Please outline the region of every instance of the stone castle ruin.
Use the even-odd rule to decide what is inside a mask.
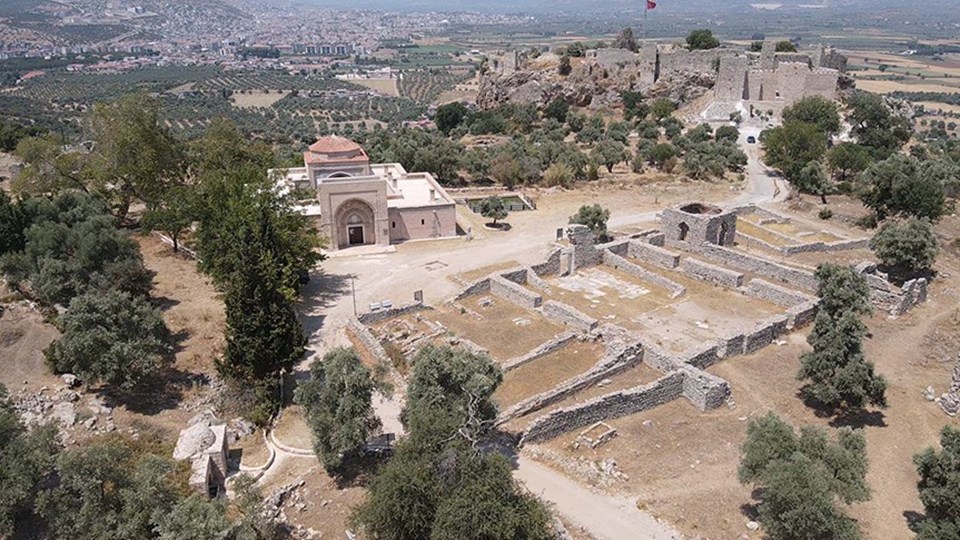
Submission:
[[[584,58],[566,79],[556,78],[554,68],[537,70],[536,63],[519,54],[512,55],[509,69],[497,69],[482,78],[477,103],[481,108],[491,108],[507,102],[544,105],[557,98],[578,106],[602,107],[616,105],[621,92],[627,90],[641,91],[651,96],[666,97],[684,103],[698,97],[712,87],[717,102],[750,102],[788,105],[803,97],[817,95],[836,100],[839,75],[846,70],[846,58],[834,50],[819,46],[808,52],[796,53],[777,53],[773,41],[765,41],[761,52],[757,53],[723,47],[709,50],[691,50],[671,44],[643,43],[637,53],[625,49],[609,48],[589,50]]]
[[[753,354],[812,322],[818,307],[815,267],[790,259],[801,254],[821,254],[826,261],[838,252],[862,249],[866,239],[850,239],[792,224],[789,217],[751,206],[731,210],[693,201],[662,210],[658,227],[601,244],[586,226],[568,225],[565,240],[555,243],[540,264],[497,271],[468,284],[448,302],[434,308],[418,303],[361,315],[347,329],[356,344],[384,363],[391,361],[384,344],[408,357],[427,344],[446,343],[489,355],[505,372],[504,385],[527,390],[504,397],[497,423],[505,429],[521,433],[523,441],[536,442],[636,413],[682,398],[701,411],[717,408],[731,400],[730,384],[706,370],[713,364],[732,357]],[[927,283],[922,279],[897,286],[867,263],[854,267],[869,280],[873,305],[896,316],[925,300]],[[531,349],[518,351],[519,340],[538,332],[545,338]],[[546,377],[550,384],[527,386],[528,380]],[[566,378],[548,377],[555,369]]]

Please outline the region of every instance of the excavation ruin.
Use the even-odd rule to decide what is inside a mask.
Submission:
[[[427,344],[448,344],[488,355],[505,370],[504,381],[495,395],[501,410],[497,423],[502,429],[519,434],[524,442],[541,442],[575,430],[588,430],[604,422],[643,411],[683,398],[700,412],[720,407],[732,399],[730,383],[708,371],[709,366],[735,356],[748,355],[776,343],[790,333],[811,323],[818,309],[816,263],[845,260],[868,279],[875,308],[896,317],[927,298],[927,279],[919,278],[898,285],[867,260],[867,239],[841,237],[755,206],[727,209],[692,201],[660,211],[657,226],[601,244],[585,225],[569,225],[539,264],[497,271],[465,285],[453,298],[434,307],[418,302],[364,313],[349,322],[348,331],[355,343],[375,360],[395,366]]]

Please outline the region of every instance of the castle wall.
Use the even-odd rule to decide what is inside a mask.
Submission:
[[[715,69],[715,64],[722,55],[729,54],[728,50],[718,49],[689,51],[681,49],[666,52],[661,51],[659,55],[660,59],[659,79],[670,78],[685,73],[713,73]]]
[[[746,79],[746,75],[748,68],[748,60],[746,56],[727,56],[720,59],[719,70],[717,81],[714,87],[715,98],[719,101],[738,101],[744,98]]]

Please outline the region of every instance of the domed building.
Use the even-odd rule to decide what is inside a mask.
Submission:
[[[338,136],[325,136],[320,138],[304,152],[304,167],[269,172],[287,189],[315,193],[317,202],[299,207],[304,214],[316,219],[320,233],[329,239],[328,249],[334,250],[363,245],[386,245],[417,239],[452,237],[456,235],[456,214],[454,201],[429,173],[409,173],[398,163],[372,164],[363,148],[351,140]]]

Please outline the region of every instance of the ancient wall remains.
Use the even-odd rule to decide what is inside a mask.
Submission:
[[[490,288],[491,293],[504,299],[514,303],[524,308],[533,309],[540,307],[542,300],[542,296],[512,281],[506,279],[498,275],[494,275],[489,278]]]
[[[503,371],[509,371],[517,368],[525,364],[550,354],[562,348],[572,341],[577,338],[577,334],[573,332],[565,332],[542,344],[533,350],[522,356],[504,362],[502,366]]]
[[[594,266],[600,263],[602,256],[596,245],[596,236],[587,226],[576,224],[572,224],[567,227],[566,232],[567,238],[573,246],[573,270],[584,267]]]
[[[711,410],[719,407],[727,401],[731,393],[727,381],[689,365],[684,365],[679,369],[685,374],[682,387],[684,397],[688,399],[695,407],[701,411]]]
[[[731,245],[735,242],[737,216],[735,211],[721,209],[711,205],[693,202],[666,209],[661,214],[661,221],[662,229],[667,241],[681,241],[693,244],[708,243],[722,245]]]
[[[786,332],[789,318],[787,315],[779,314],[758,323],[753,330],[745,335],[744,346],[744,354],[750,354],[770,345],[777,338]]]
[[[762,44],[760,56],[760,69],[765,70],[772,70],[776,68],[776,42],[769,40],[765,40]]]
[[[787,283],[794,287],[798,287],[810,291],[817,291],[818,284],[812,270],[808,271],[775,263],[759,257],[724,247],[707,244],[702,244],[689,249],[712,261],[727,267],[747,272],[754,273],[777,282]]]
[[[408,304],[399,306],[392,308],[365,313],[358,316],[358,321],[364,325],[371,325],[382,321],[423,310],[430,309],[421,302],[415,302]]]
[[[552,275],[556,275],[560,274],[562,249],[558,247],[551,250],[543,263],[531,266],[531,269],[539,276]]]
[[[389,366],[390,359],[380,342],[372,333],[369,328],[358,319],[352,318],[347,321],[347,328],[366,350],[375,360]]]
[[[739,287],[743,284],[744,276],[743,274],[688,257],[685,257],[681,263],[680,268],[687,274],[701,280],[725,287],[734,289]]]
[[[744,99],[747,74],[749,63],[747,56],[725,56],[720,59],[717,81],[714,87],[715,96],[718,101],[739,101]]]
[[[680,263],[680,254],[649,243],[637,241],[631,241],[628,245],[626,256],[630,258],[638,260],[666,269],[671,270],[677,268]],[[621,256],[625,256],[622,252],[617,254]]]
[[[524,434],[522,442],[536,442],[549,439],[574,429],[586,426],[601,420],[607,420],[624,416],[647,410],[674,400],[683,395],[685,374],[676,370],[651,383],[630,389],[601,396],[581,404],[556,410],[533,421]]]
[[[759,278],[753,278],[743,290],[748,295],[765,300],[779,306],[788,308],[817,299],[792,289],[774,284]]]
[[[545,318],[566,326],[570,326],[581,331],[587,331],[594,330],[599,324],[597,320],[564,303],[549,300],[543,304],[542,313]]]
[[[462,289],[453,297],[452,301],[458,301],[471,296],[490,292],[490,280],[489,276],[477,280],[469,284]]]
[[[626,259],[609,251],[604,251],[603,263],[607,265],[622,271],[636,278],[659,286],[665,289],[672,298],[676,298],[685,294],[686,290],[683,286],[659,274],[647,270],[632,263]]]

